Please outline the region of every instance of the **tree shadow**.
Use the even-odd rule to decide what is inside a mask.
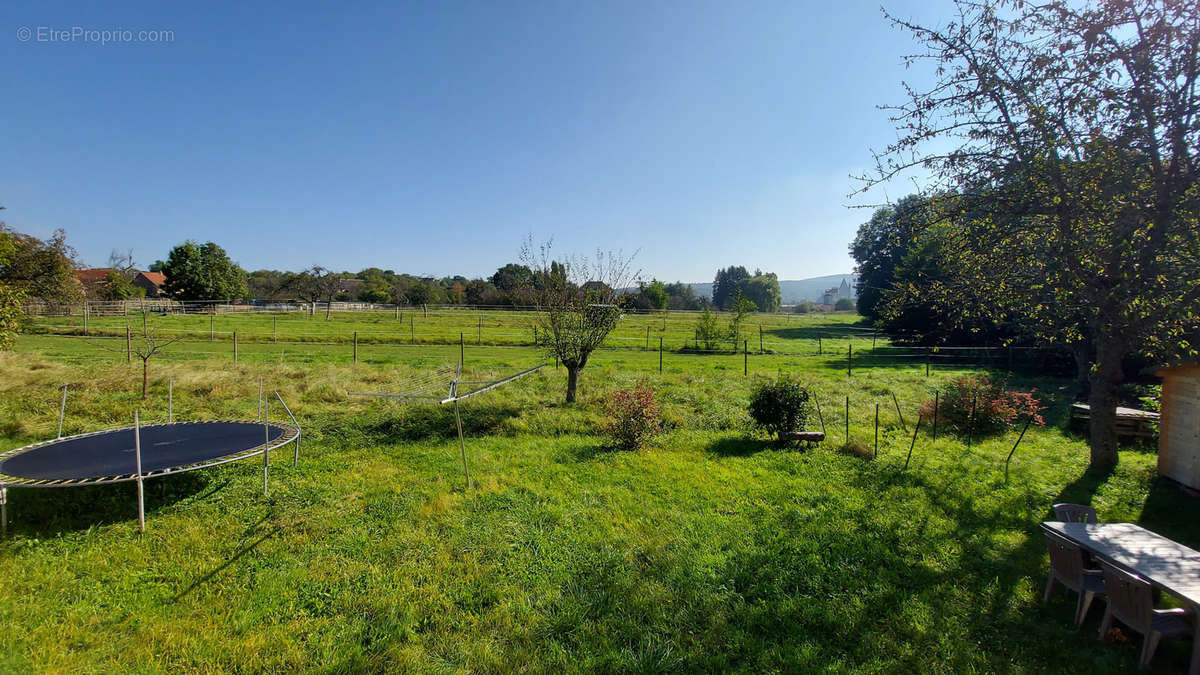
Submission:
[[[729,457],[743,457],[752,455],[764,450],[785,447],[775,442],[763,439],[744,436],[727,436],[711,442],[706,448],[711,454]]]
[[[80,486],[67,489],[9,487],[8,493],[9,533],[33,537],[45,536],[50,532],[58,534],[137,520],[136,481],[122,483]],[[228,483],[228,479],[217,479],[203,471],[190,471],[145,480],[144,485],[144,501],[147,517],[161,509],[202,493],[201,498],[215,493]]]
[[[444,440],[457,437],[457,424],[453,405],[418,405],[404,408],[396,412],[386,414],[366,423],[361,429],[366,435],[379,441],[399,440],[408,441],[431,440]],[[496,402],[478,403],[461,403],[460,414],[464,435],[499,435],[503,430],[506,421],[521,414],[521,408],[515,404]]]

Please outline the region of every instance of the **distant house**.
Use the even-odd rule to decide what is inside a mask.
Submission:
[[[854,298],[853,290],[847,279],[843,278],[838,290],[840,298]]]
[[[90,287],[105,280],[106,276],[112,270],[109,268],[95,268],[91,269],[81,269],[74,272],[75,277],[85,288]]]
[[[164,297],[165,294],[161,288],[165,280],[165,275],[160,272],[139,272],[132,282],[134,286],[145,289],[147,298],[153,298]]]
[[[840,289],[836,287],[826,290],[822,296],[820,304],[829,306],[831,307],[836,304],[840,294]],[[845,285],[845,281],[843,279],[843,285]]]

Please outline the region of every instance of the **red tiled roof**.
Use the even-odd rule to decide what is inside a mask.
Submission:
[[[98,282],[103,280],[109,272],[111,268],[97,268],[93,269],[75,270],[75,278],[85,285]]]
[[[165,274],[158,272],[141,272],[140,276],[144,277],[149,281],[156,286],[161,286],[165,281]]]

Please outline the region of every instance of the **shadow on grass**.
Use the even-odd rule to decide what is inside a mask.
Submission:
[[[708,445],[707,449],[711,454],[730,457],[742,457],[749,456],[768,449],[787,447],[765,439],[742,436],[728,436],[716,440]]]
[[[45,536],[49,534],[83,530],[96,526],[125,522],[137,522],[137,489],[135,481],[112,484],[83,486],[70,488],[10,488],[8,494],[9,532],[32,537]],[[203,492],[202,498],[210,495],[224,487],[229,479],[218,480],[204,471],[194,471],[149,479],[144,482],[145,511],[148,519],[158,510]]]
[[[212,579],[228,568],[245,555],[251,552],[268,539],[274,536],[280,532],[280,527],[276,525],[250,542],[243,545],[224,562],[198,578],[171,599],[172,603],[177,602],[189,595],[199,587]],[[247,535],[251,534],[270,518],[270,512],[268,512],[247,530]]]
[[[369,418],[361,427],[362,432],[373,440],[380,442],[399,440],[411,441],[426,440],[443,440],[457,437],[457,425],[453,405],[436,405],[414,405]],[[499,435],[506,421],[519,416],[522,411],[519,406],[509,403],[489,402],[485,403],[465,402],[459,405],[464,435]],[[345,422],[334,420],[335,425]]]

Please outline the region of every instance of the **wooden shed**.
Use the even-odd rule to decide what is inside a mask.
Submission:
[[[1163,379],[1158,470],[1160,475],[1169,477],[1190,488],[1200,489],[1200,363],[1192,363],[1168,368],[1155,373]]]

